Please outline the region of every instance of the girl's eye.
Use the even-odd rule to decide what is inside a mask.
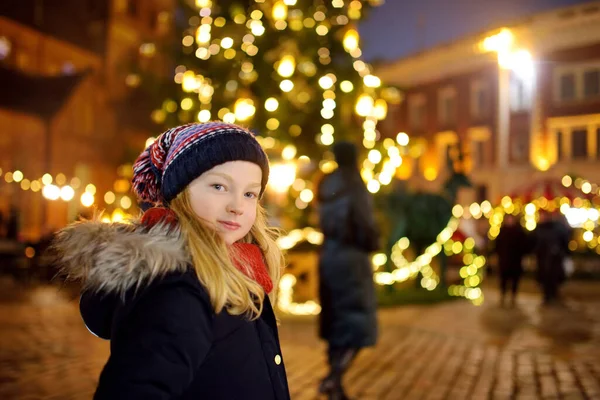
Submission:
[[[254,199],[258,197],[258,195],[256,193],[248,192],[247,191],[246,196],[247,198]]]
[[[212,184],[214,185],[210,185],[214,188],[219,191],[221,191],[225,189],[223,185],[217,184]]]

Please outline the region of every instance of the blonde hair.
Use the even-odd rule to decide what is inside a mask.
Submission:
[[[241,272],[234,264],[235,259],[243,261],[243,254],[235,254],[212,227],[206,225],[201,219],[197,217],[191,206],[187,188],[171,201],[170,207],[178,217],[180,226],[188,247],[196,273],[200,281],[207,289],[213,309],[217,314],[224,309],[231,315],[247,315],[252,319],[258,318],[262,312],[264,297],[264,291],[261,285]],[[256,244],[263,254],[268,273],[273,283],[273,289],[269,296],[272,304],[276,304],[277,287],[284,262],[283,254],[275,242],[278,233],[275,229],[268,227],[266,214],[263,208],[258,204],[256,220],[248,234],[241,241]]]

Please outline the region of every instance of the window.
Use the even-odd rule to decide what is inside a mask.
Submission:
[[[532,82],[526,79],[522,78],[513,72],[511,72],[510,81],[510,106],[512,111],[525,111],[530,109],[532,100]]]
[[[420,94],[418,95],[414,95],[409,98],[409,125],[412,130],[421,131],[425,129],[426,105],[425,96]]]
[[[567,101],[575,99],[576,95],[575,84],[575,73],[565,73],[560,78],[560,99],[563,101]]]
[[[457,110],[456,105],[456,90],[452,87],[448,87],[441,90],[438,94],[438,120],[442,126],[447,127],[456,124],[456,114]]]
[[[596,70],[589,70],[584,72],[584,97],[587,98],[592,97],[596,97],[600,95],[600,69]]]
[[[473,141],[472,144],[472,160],[475,167],[481,167],[486,165],[486,161],[485,142],[483,141]]]
[[[573,159],[583,159],[587,158],[588,153],[587,148],[587,129],[578,129],[571,132],[571,150]]]
[[[560,131],[558,131],[556,141],[557,139],[557,158],[559,161],[565,159],[564,149],[563,142],[563,133]]]
[[[596,131],[596,156],[599,160],[600,158],[600,129],[599,127]]]
[[[490,108],[490,92],[487,83],[481,80],[477,80],[471,83],[471,102],[470,100],[471,116],[475,119],[480,119],[488,116]]]
[[[554,100],[557,102],[569,102],[600,98],[600,60],[583,64],[559,66],[555,71],[554,78]]]
[[[528,142],[529,138],[527,132],[521,132],[515,135],[511,139],[511,161],[518,163],[524,162],[528,160]]]

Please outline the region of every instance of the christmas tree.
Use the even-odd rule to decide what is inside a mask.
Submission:
[[[372,74],[370,66],[361,60],[360,42],[356,24],[372,6],[378,5],[382,0],[361,1],[357,0],[182,0],[175,17],[176,33],[181,39],[181,51],[176,54],[175,82],[181,85],[178,94],[163,102],[163,107],[153,114],[169,126],[196,121],[221,120],[246,126],[255,131],[273,162],[272,187],[274,192],[279,192],[278,199],[291,207],[285,213],[299,224],[309,223],[297,219],[310,213],[302,212],[313,200],[315,173],[329,172],[335,167],[328,149],[337,140],[349,140],[368,149],[373,149],[363,169],[363,176],[367,182],[371,181],[370,190],[377,191],[380,183],[388,184],[401,161],[399,151],[392,150],[385,170],[381,154],[377,149],[380,134],[376,128],[378,122],[386,117],[388,102],[399,102],[399,92],[392,88],[382,88],[380,80]],[[386,150],[395,145],[386,142]]]

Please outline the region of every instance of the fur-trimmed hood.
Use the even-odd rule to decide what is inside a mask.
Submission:
[[[63,276],[70,280],[81,281],[84,290],[122,295],[131,288],[139,288],[170,272],[185,271],[189,264],[190,258],[179,228],[163,223],[154,225],[150,228],[136,221],[131,224],[117,223],[103,223],[99,221],[86,221],[73,224],[59,231],[52,247],[56,262]]]
[[[118,223],[107,224],[99,221],[85,221],[72,224],[58,232],[53,244],[51,252],[55,263],[60,269],[60,275],[68,280],[79,281],[82,285],[82,295],[80,301],[80,312],[86,327],[96,336],[110,340],[117,319],[125,318],[134,308],[140,297],[135,295],[159,280],[185,280],[200,291],[202,290],[194,272],[189,267],[189,256],[179,228],[175,224],[159,223],[150,227],[140,221],[136,221],[130,224]]]

